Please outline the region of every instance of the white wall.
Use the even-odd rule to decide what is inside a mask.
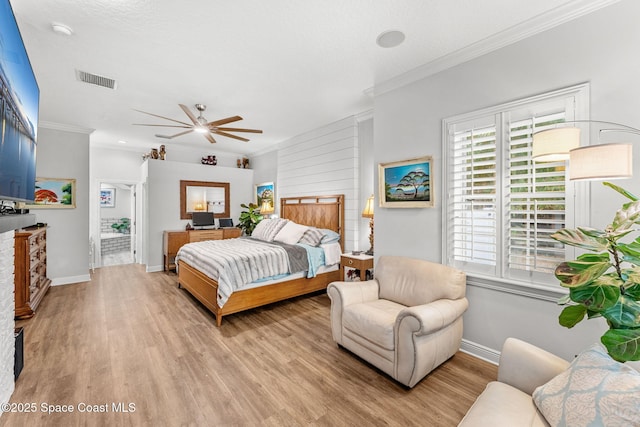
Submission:
[[[376,96],[374,114],[374,159],[376,163],[433,155],[436,180],[436,207],[432,209],[376,209],[375,255],[405,255],[440,262],[442,258],[440,241],[443,237],[441,211],[443,200],[441,176],[442,153],[441,144],[441,122],[443,118],[587,81],[591,83],[591,118],[622,123],[640,128],[640,86],[636,83],[640,60],[636,54],[640,41],[640,27],[636,24],[640,12],[640,3],[626,0],[550,30],[404,87]],[[603,321],[591,320],[569,331],[557,325],[557,317],[562,307],[534,293],[524,297],[521,292],[509,293],[472,284],[468,288],[470,307],[465,317],[464,341],[468,347],[494,356],[508,336],[520,337],[568,358],[598,339],[604,327]],[[601,226],[610,222],[623,199],[595,182],[591,188],[591,226]],[[640,179],[636,178],[621,184],[637,192]],[[637,172],[639,159],[634,159]]]
[[[52,285],[56,285],[79,282],[90,280],[89,269],[89,134],[79,131],[68,131],[48,128],[40,125],[38,138],[36,173],[38,177],[49,178],[76,178],[76,209],[34,209],[37,221],[48,224],[47,237],[47,274],[52,280]]]
[[[370,232],[369,219],[361,217],[362,212],[370,195],[375,194],[377,186],[374,179],[374,162],[373,157],[374,155],[373,120],[372,114],[358,121],[358,146],[359,168],[359,183],[360,183],[357,215],[360,215],[358,220],[359,232],[359,237],[357,243],[353,249],[367,251],[370,247],[369,236]],[[374,226],[374,235],[375,233],[375,224]]]
[[[163,230],[184,230],[189,220],[180,220],[180,180],[189,180],[219,182],[228,182],[230,186],[230,215],[236,224],[242,209],[239,205],[253,201],[253,170],[234,167],[214,166],[185,163],[167,160],[146,160],[140,168],[142,177],[146,177],[143,213],[145,218],[144,257],[143,261],[147,266],[147,271],[161,271],[163,267]]]
[[[285,141],[278,146],[278,166],[276,188],[276,198],[300,196],[345,194],[345,250],[352,250],[359,239],[359,170],[357,120],[353,117],[347,118]]]

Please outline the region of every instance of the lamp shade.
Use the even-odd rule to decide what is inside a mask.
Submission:
[[[633,162],[631,144],[625,143],[607,144],[595,145],[577,148],[570,151],[570,155],[569,172],[571,180],[593,180],[622,179],[632,177]]]
[[[543,162],[560,161],[569,159],[569,151],[579,147],[580,143],[580,129],[575,127],[561,127],[538,132],[533,135],[532,158],[538,162]]]
[[[272,214],[274,211],[274,209],[269,200],[263,200],[260,210],[260,214],[264,215],[267,214]]]
[[[367,218],[373,218],[374,216],[374,197],[372,194],[367,200],[365,207],[362,212],[362,217]]]

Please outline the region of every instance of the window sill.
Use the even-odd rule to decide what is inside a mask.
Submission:
[[[558,285],[555,287],[550,287],[522,282],[507,280],[467,273],[467,283],[468,285],[522,296],[547,301],[554,302],[568,294],[568,290]]]

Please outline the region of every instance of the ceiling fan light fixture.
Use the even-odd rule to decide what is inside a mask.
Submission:
[[[209,132],[208,128],[204,126],[197,126],[193,128],[195,132],[202,134],[205,134]]]

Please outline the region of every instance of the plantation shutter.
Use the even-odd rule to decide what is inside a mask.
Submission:
[[[494,272],[497,264],[498,241],[497,204],[497,150],[495,121],[492,116],[479,125],[475,124],[468,127],[463,124],[451,133],[451,153],[449,210],[451,219],[448,223],[448,238],[452,248],[453,264],[464,265],[477,271]]]
[[[561,111],[540,116],[509,122],[507,174],[507,183],[509,195],[506,206],[507,224],[506,237],[507,269],[512,270],[547,273],[553,272],[557,264],[564,260],[564,246],[550,238],[551,234],[565,226],[566,220],[566,173],[565,162],[534,162],[531,157],[533,133],[551,128],[554,124],[565,120],[565,112]],[[511,276],[519,274],[511,271]]]

